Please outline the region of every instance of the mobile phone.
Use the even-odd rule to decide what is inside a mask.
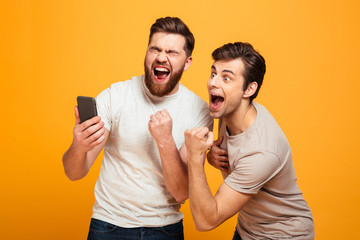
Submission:
[[[80,119],[80,121],[81,123],[96,116],[97,116],[96,100],[92,97],[80,96],[77,97],[78,108]]]

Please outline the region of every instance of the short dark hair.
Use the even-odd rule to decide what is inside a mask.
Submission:
[[[243,74],[245,81],[243,87],[243,91],[246,90],[250,83],[255,82],[259,85],[256,91],[250,98],[250,103],[257,96],[261,86],[263,82],[264,74],[265,76],[266,68],[265,59],[255,50],[251,44],[242,42],[236,42],[234,43],[229,43],[222,46],[216,49],[212,54],[212,56],[215,61],[224,60],[229,60],[240,59],[244,62],[245,68]]]
[[[154,33],[161,32],[168,33],[172,33],[179,34],[185,37],[186,43],[184,47],[187,57],[191,56],[195,44],[195,40],[193,35],[185,23],[180,19],[176,17],[164,17],[166,18],[161,18],[157,19],[155,23],[151,26],[150,31],[149,40],[148,44],[150,44],[151,39]]]

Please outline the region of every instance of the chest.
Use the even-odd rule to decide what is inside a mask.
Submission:
[[[149,131],[148,127],[148,123],[150,119],[150,116],[160,110],[167,109],[172,119],[172,134],[178,149],[184,144],[184,131],[193,125],[188,109],[177,106],[177,101],[165,102],[157,104],[150,102],[145,99],[133,98],[132,101],[129,101],[113,111],[112,128],[111,135],[119,141],[119,144],[124,144],[131,148],[135,147],[140,148],[146,148],[150,145],[156,145],[156,144]]]

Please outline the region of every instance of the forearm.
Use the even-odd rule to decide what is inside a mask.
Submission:
[[[196,228],[200,231],[206,231],[210,230],[214,228],[221,223],[217,219],[218,212],[218,208],[217,203],[214,198],[209,187],[204,170],[204,167],[198,159],[189,159],[196,157],[194,156],[188,156],[189,189],[189,198],[191,211],[195,224]],[[195,158],[205,158],[205,153],[203,156],[200,155]]]
[[[89,171],[89,167],[87,161],[87,152],[82,152],[80,151],[72,144],[68,150],[64,153],[62,160],[63,160],[63,164],[66,176],[71,180],[73,181],[78,180],[84,177],[88,172]]]
[[[173,139],[163,144],[158,144],[158,147],[162,163],[162,168],[163,176],[166,187],[178,202],[184,202],[188,197],[188,177],[187,166],[185,162],[181,158],[179,152]]]

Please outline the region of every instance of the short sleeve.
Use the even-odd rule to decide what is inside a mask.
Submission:
[[[102,121],[104,122],[105,126],[106,129],[111,130],[112,121],[111,104],[111,97],[110,88],[108,88],[101,92],[96,98],[96,102],[98,114],[101,118]]]
[[[237,160],[233,170],[230,174],[225,180],[225,182],[228,186],[237,191],[242,193],[255,194],[279,171],[280,167],[280,163],[279,159],[275,154],[269,153],[258,152]]]

